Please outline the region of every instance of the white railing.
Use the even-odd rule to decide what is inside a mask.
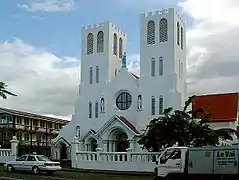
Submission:
[[[0,147],[0,164],[5,163],[8,161],[15,160],[17,156],[17,149],[18,141],[16,137],[17,136],[13,136],[13,139],[9,142],[11,142],[11,149],[1,149]]]
[[[0,149],[0,163],[5,163],[7,161],[11,160],[12,156],[11,155],[11,149]]]
[[[98,152],[95,152],[79,151],[75,153],[74,161],[72,161],[72,167],[74,168],[85,169],[104,170],[121,171],[142,172],[153,172],[155,164],[155,160],[159,157],[161,153],[159,152],[133,152],[130,149],[126,152],[103,152],[99,147],[97,151]],[[74,154],[71,155],[74,156]]]

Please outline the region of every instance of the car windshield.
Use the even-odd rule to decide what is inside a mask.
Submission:
[[[43,156],[36,156],[39,162],[40,161],[52,161],[50,159],[45,156],[41,155]]]

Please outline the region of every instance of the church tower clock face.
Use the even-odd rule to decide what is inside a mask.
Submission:
[[[127,110],[129,107],[130,109],[130,107],[132,103],[132,96],[127,92],[123,92],[119,94],[116,99],[116,105],[118,109],[123,110]]]

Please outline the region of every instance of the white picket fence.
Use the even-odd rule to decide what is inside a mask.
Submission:
[[[0,163],[4,163],[10,160],[11,160],[12,156],[11,155],[11,149],[0,149]]]
[[[1,149],[0,147],[0,163],[3,164],[7,162],[8,161],[15,160],[17,156],[17,148],[18,142],[16,137],[14,136],[12,140],[10,141],[11,143],[11,149]]]
[[[77,142],[73,142],[72,144],[71,155],[72,167],[75,168],[80,169],[95,170],[112,171],[135,172],[153,172],[154,170],[155,164],[155,160],[159,157],[161,153],[159,152],[132,152],[132,149],[128,148],[126,152],[103,152],[101,148],[97,148],[97,152],[82,151],[78,151],[79,144]]]

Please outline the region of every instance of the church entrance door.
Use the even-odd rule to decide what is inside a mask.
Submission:
[[[67,147],[65,143],[61,143],[60,150],[60,159],[62,160],[67,159]]]
[[[126,150],[129,146],[128,137],[126,133],[123,132],[119,133],[116,137],[116,144],[115,142],[116,147],[115,148],[116,152],[126,152]]]

